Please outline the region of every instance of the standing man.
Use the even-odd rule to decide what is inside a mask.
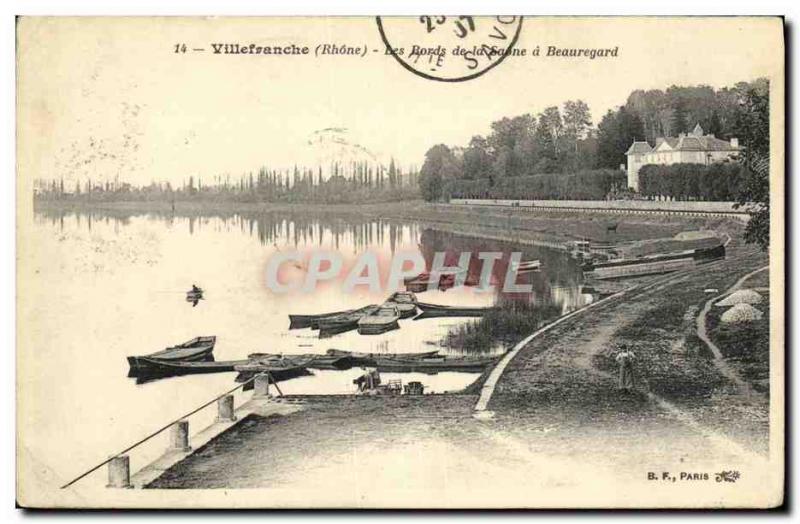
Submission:
[[[635,378],[633,364],[636,357],[635,353],[626,346],[623,343],[619,348],[620,350],[615,359],[619,366],[619,389],[627,393],[631,392],[635,386]]]

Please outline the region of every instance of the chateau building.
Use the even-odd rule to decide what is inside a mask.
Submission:
[[[737,138],[732,138],[728,141],[718,139],[712,134],[705,134],[699,122],[690,134],[681,133],[678,137],[660,137],[656,139],[655,148],[645,141],[634,141],[626,153],[627,159],[627,166],[628,186],[639,191],[639,171],[642,166],[649,164],[667,165],[679,163],[689,163],[708,164],[733,160],[738,157],[740,150]]]

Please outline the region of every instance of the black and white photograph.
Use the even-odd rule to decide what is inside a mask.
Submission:
[[[23,508],[517,509],[768,509],[784,504],[785,393],[784,20],[780,17],[319,16],[292,17],[19,16],[16,32],[16,501]]]

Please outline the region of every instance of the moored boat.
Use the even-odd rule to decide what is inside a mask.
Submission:
[[[357,352],[334,349],[328,349],[326,354],[333,356],[349,356],[355,359],[373,360],[377,357],[386,357],[406,359],[425,358],[432,357],[438,355],[439,351],[437,350],[425,352],[413,353],[371,353]]]
[[[417,305],[422,312],[414,320],[437,317],[480,317],[491,311],[495,310],[497,307],[469,307],[449,306],[418,302]]]
[[[539,271],[541,268],[541,262],[538,260],[532,260],[530,261],[523,261],[512,263],[512,269],[518,273],[521,273],[535,271]]]
[[[318,323],[320,332],[319,334],[320,338],[324,338],[355,329],[358,327],[358,321],[365,316],[370,315],[379,309],[380,306],[373,304],[344,314],[333,316],[328,318],[320,319]]]
[[[395,292],[387,299],[384,305],[394,305],[400,314],[400,318],[409,318],[414,316],[417,312],[416,297],[412,292],[407,291],[403,292]]]
[[[201,336],[190,340],[182,344],[170,347],[158,352],[142,356],[129,356],[127,359],[131,369],[147,369],[152,367],[155,362],[192,362],[213,360],[213,351],[216,340],[216,336]]]
[[[357,321],[357,326],[359,334],[366,335],[372,335],[384,333],[391,330],[399,329],[398,321],[402,317],[396,305],[390,303],[386,303],[378,308],[376,311],[369,315],[364,316]]]
[[[235,366],[246,364],[248,360],[224,361],[170,361],[154,359],[148,359],[148,357],[140,357],[141,360],[147,361],[148,365],[147,367],[132,368],[130,376],[153,375],[174,375],[203,374],[235,371]]]
[[[351,309],[342,311],[321,314],[301,315],[289,315],[290,325],[289,329],[300,329],[304,328],[319,329],[319,322],[324,319],[328,319],[333,317],[350,314],[356,311]]]
[[[436,356],[427,358],[413,359],[407,359],[383,357],[375,357],[375,364],[379,372],[411,372],[434,373],[448,371],[479,372],[497,361],[497,357],[462,357]]]
[[[584,277],[599,280],[651,275],[667,273],[689,268],[707,262],[720,259],[725,257],[725,248],[722,244],[718,246],[670,253],[649,255],[635,258],[617,259],[606,262],[590,262],[582,266]]]

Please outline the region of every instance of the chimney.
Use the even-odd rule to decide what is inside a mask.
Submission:
[[[738,138],[731,138],[730,140],[730,144],[732,148],[737,148],[739,147]]]

